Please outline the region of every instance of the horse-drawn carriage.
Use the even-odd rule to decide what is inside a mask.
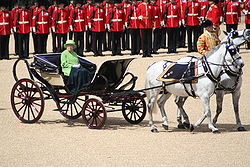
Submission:
[[[105,123],[107,112],[121,111],[125,119],[132,124],[138,124],[145,118],[146,112],[146,104],[144,99],[145,95],[143,92],[133,90],[135,86],[137,77],[136,77],[131,73],[125,71],[132,60],[132,58],[127,59],[109,60],[103,63],[96,73],[97,68],[95,64],[79,57],[79,59],[81,66],[87,69],[90,75],[92,81],[79,90],[75,93],[70,93],[70,92],[65,83],[65,77],[62,72],[60,62],[60,54],[44,54],[42,55],[35,55],[33,61],[30,65],[27,60],[17,60],[13,67],[13,74],[16,81],[11,92],[11,104],[14,112],[18,119],[25,123],[33,123],[39,120],[43,113],[45,104],[45,100],[53,99],[56,103],[57,109],[63,116],[69,119],[76,119],[82,116],[86,124],[90,128],[101,128]],[[24,61],[27,67],[30,77],[19,79],[17,75],[17,65],[20,61]],[[110,107],[110,111],[106,109]]]

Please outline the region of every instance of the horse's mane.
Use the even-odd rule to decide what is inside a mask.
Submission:
[[[206,58],[210,57],[212,55],[220,48],[223,43],[222,41],[221,43],[213,48],[208,52],[205,54]]]

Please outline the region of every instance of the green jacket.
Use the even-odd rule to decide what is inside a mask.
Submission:
[[[74,52],[70,52],[66,50],[62,52],[61,57],[61,62],[62,72],[63,72],[65,76],[69,76],[71,71],[71,69],[73,65],[77,65],[80,64],[76,53]]]

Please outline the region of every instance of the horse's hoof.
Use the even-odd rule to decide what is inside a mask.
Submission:
[[[177,128],[178,126],[178,129],[185,129],[185,126],[182,124],[178,124]]]
[[[184,128],[189,129],[190,127],[190,123],[188,123],[184,122],[183,124]]]
[[[211,131],[215,134],[217,134],[222,133],[218,130]]]
[[[240,131],[248,131],[243,127],[238,127],[237,130]]]
[[[157,133],[158,133],[158,130],[155,128],[154,128],[150,130],[152,131],[150,132]]]
[[[194,131],[194,127],[191,123],[190,128],[190,132],[193,132]]]
[[[168,125],[162,124],[162,127],[166,130],[168,130]]]

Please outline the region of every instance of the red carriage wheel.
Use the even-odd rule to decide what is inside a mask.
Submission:
[[[80,117],[81,116],[81,112],[84,102],[85,104],[86,99],[88,99],[88,96],[84,96],[84,98],[82,97],[75,97],[77,98],[72,97],[64,98],[60,99],[60,112],[65,118],[72,119],[76,119]]]
[[[131,99],[127,100],[122,103],[122,113],[126,121],[127,121],[132,124],[137,124],[139,123],[145,118],[146,114],[146,103],[144,99],[142,98],[134,98],[136,99]]]
[[[11,94],[11,102],[12,108],[14,112],[18,119],[25,123],[33,123],[38,121],[42,115],[44,110],[44,99],[43,94],[40,88],[33,80],[27,79],[21,79],[16,82],[12,89]]]
[[[87,126],[92,129],[98,129],[102,127],[105,123],[107,116],[107,114],[104,105],[99,100],[95,99],[92,98],[92,99],[87,100],[84,105],[82,111],[82,116]]]

